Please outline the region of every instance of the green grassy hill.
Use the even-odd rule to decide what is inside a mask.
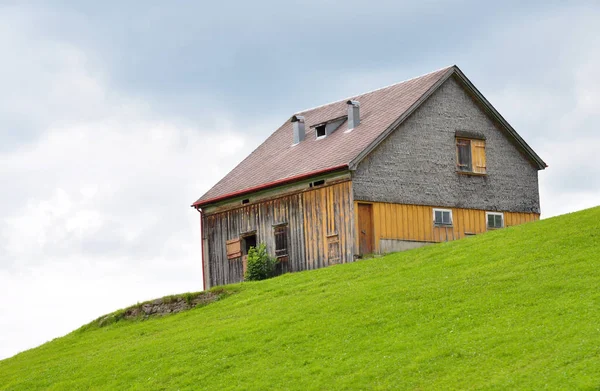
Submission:
[[[121,321],[102,328],[86,327],[0,363],[0,390],[66,389],[106,389],[171,390],[177,389],[256,390],[279,389],[315,390],[358,389],[600,389],[600,207],[589,210],[412,251],[314,271],[286,275],[267,281],[227,286],[234,293],[217,302],[176,315],[139,321]]]

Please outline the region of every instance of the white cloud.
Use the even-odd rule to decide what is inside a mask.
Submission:
[[[491,49],[497,53],[488,59],[491,63],[486,66],[480,65],[476,79],[482,79],[495,88],[490,91],[483,91],[492,103],[546,162],[550,166],[540,173],[540,192],[542,217],[548,217],[600,205],[600,168],[594,164],[600,143],[600,134],[596,131],[600,118],[600,58],[598,51],[591,50],[600,31],[597,22],[599,9],[581,6],[553,9],[546,12],[540,11],[536,19],[526,14],[500,31],[493,31],[488,35],[481,34],[472,51],[482,53]],[[483,78],[485,72],[497,74],[496,78]]]
[[[216,129],[200,129],[182,118],[163,118],[156,115],[145,101],[114,90],[98,64],[84,50],[68,44],[30,35],[31,25],[16,13],[0,19],[0,27],[8,19],[11,23],[3,32],[10,32],[10,39],[0,33],[0,51],[13,53],[11,58],[0,65],[0,82],[8,87],[0,91],[0,103],[12,122],[28,122],[36,137],[15,136],[13,148],[0,149],[0,181],[3,185],[0,215],[0,295],[18,300],[4,300],[0,305],[0,313],[7,314],[0,322],[0,359],[26,348],[32,347],[72,330],[102,314],[136,302],[178,292],[202,289],[198,213],[188,206],[245,155],[256,141],[238,132],[226,113],[210,110],[206,115],[215,117]]]

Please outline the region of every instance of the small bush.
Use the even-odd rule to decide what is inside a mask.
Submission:
[[[276,259],[270,256],[267,252],[265,243],[261,243],[257,248],[251,247],[248,252],[247,261],[247,269],[244,277],[246,281],[254,281],[266,279],[272,277],[275,272],[275,267],[277,263]]]

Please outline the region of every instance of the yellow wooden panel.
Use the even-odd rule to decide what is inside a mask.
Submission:
[[[420,211],[421,207],[415,205],[413,209],[413,217],[416,223],[413,232],[413,240],[420,240],[421,235],[420,234],[422,222],[420,216]]]
[[[378,205],[374,205],[374,214],[376,219],[376,223],[374,220],[375,230],[375,237],[376,241],[378,241],[382,234],[383,228],[383,216],[382,218],[383,212],[382,214],[383,205],[381,204],[376,204]]]
[[[465,232],[475,234],[483,233],[487,231],[486,211],[460,208],[452,208],[453,218],[453,228],[434,227],[432,211],[433,207],[429,206],[383,203],[373,203],[374,251],[380,252],[380,239],[390,239],[434,242],[458,239],[465,237]],[[504,212],[506,226],[514,225],[539,219],[538,214]],[[356,214],[357,204],[355,201],[355,230],[358,231]],[[355,231],[355,239],[358,242],[358,236]]]
[[[414,224],[415,224],[413,216],[413,210],[414,206],[412,205],[408,205],[407,210],[407,216],[408,220],[407,225],[408,232],[406,238],[407,239],[413,239]]]
[[[386,215],[387,217],[386,209],[386,205],[387,204],[384,203],[380,204],[379,213],[380,222],[381,222],[380,228],[379,237],[382,238],[386,235],[387,231],[386,223],[387,223]]]
[[[471,144],[473,172],[478,173],[482,173],[482,174],[486,173],[486,168],[485,145],[485,140],[471,140]]]
[[[424,207],[423,209],[424,213],[424,220],[425,236],[425,240],[428,241],[432,241],[433,237],[432,228],[433,230],[433,221],[432,208],[428,207]]]
[[[471,214],[469,210],[464,210],[463,213],[463,234],[466,232],[473,232],[471,220]]]
[[[470,221],[472,222],[471,231],[469,232],[475,233],[477,233],[476,234],[480,232],[479,223],[476,213],[472,210],[470,210],[470,216],[471,214]]]
[[[359,236],[358,217],[358,202],[354,200],[354,253],[358,254],[359,250],[358,246],[360,238]]]
[[[414,217],[416,222],[414,236],[415,240],[423,240],[422,237],[422,227],[424,223],[423,220],[421,211],[423,207],[417,206],[415,206],[414,211]]]
[[[400,238],[406,238],[408,234],[408,224],[407,209],[407,205],[401,205],[400,207],[401,219],[401,223]]]
[[[390,237],[394,232],[393,225],[392,208],[393,210],[392,204],[388,203],[385,203],[385,217],[384,215],[385,223],[385,232],[386,230],[384,237]]]
[[[460,215],[459,213],[460,209],[454,208],[452,208],[452,216],[453,220],[452,229],[452,238],[455,239],[459,237],[459,227]]]
[[[513,218],[512,213],[507,212],[507,213],[504,214],[505,222],[505,226],[512,226],[513,224]]]
[[[479,231],[476,233],[483,233],[487,231],[487,223],[485,219],[485,212],[479,211],[475,211],[477,218],[479,222]]]
[[[420,216],[420,207],[418,206],[414,206],[413,213],[414,218],[416,223],[414,232],[413,233],[414,240],[421,240],[420,238],[420,234],[422,222]]]
[[[400,236],[399,231],[400,226],[399,221],[400,216],[399,213],[399,205],[397,204],[389,204],[390,206],[390,217],[389,215],[390,221],[390,238],[392,238],[396,239]]]
[[[482,227],[482,223],[480,217],[477,212],[473,210],[471,211],[474,217],[474,219],[475,225],[474,223],[475,231],[473,231],[477,234],[484,232],[484,231]]]
[[[424,241],[426,240],[426,225],[428,221],[428,220],[425,215],[426,209],[425,207],[420,207],[418,211],[419,211],[419,225],[420,223],[419,232],[419,240]]]
[[[393,237],[395,234],[394,225],[393,212],[393,208],[394,210],[393,204],[387,203],[386,203],[386,237]]]
[[[462,238],[464,237],[465,227],[465,210],[461,209],[457,209],[457,238]]]
[[[381,203],[380,213],[381,223],[382,221],[380,236],[381,238],[387,237],[388,233],[388,214],[387,210],[389,205],[390,204],[384,203],[382,205]]]
[[[395,212],[396,208],[394,204],[387,204],[389,208],[389,214],[387,217],[389,221],[388,228],[389,232],[388,230],[389,237],[395,237],[397,236]]]

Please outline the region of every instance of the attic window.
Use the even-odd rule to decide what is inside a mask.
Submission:
[[[251,201],[248,199],[244,199],[243,201],[242,199],[242,204],[247,204]]]
[[[326,135],[326,124],[324,124],[316,126],[316,137],[318,138],[325,137]]]
[[[459,172],[473,174],[478,174],[482,175],[486,174],[486,167],[485,140],[473,138],[469,139],[456,137],[457,169]]]
[[[316,187],[321,186],[325,184],[325,180],[317,180],[319,181],[315,181],[311,183],[310,183],[309,187]]]

